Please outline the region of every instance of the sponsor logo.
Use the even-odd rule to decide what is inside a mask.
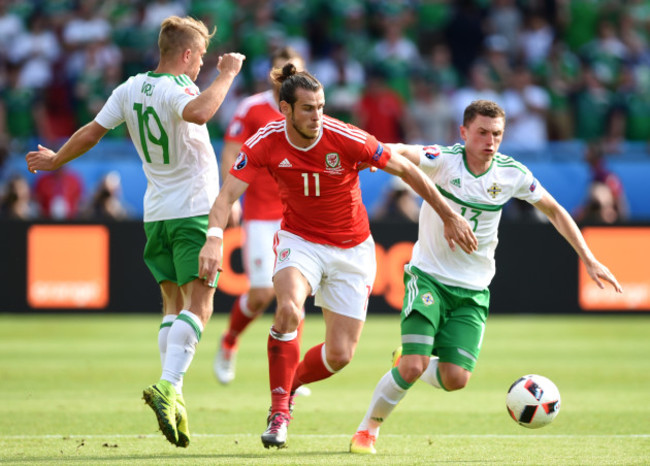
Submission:
[[[427,158],[432,159],[433,159],[439,156],[441,152],[439,147],[437,146],[427,146],[423,147],[424,154]]]
[[[529,191],[532,192],[534,192],[536,190],[537,186],[537,181],[535,178],[532,183],[529,187]]]
[[[493,183],[491,187],[487,189],[487,192],[491,195],[494,200],[498,194],[502,192],[502,189],[498,186],[496,182],[494,183]]]
[[[286,168],[291,167],[292,167],[292,165],[288,159],[286,157],[285,159],[281,161],[278,165],[278,167]]]
[[[244,152],[240,152],[237,157],[234,164],[234,169],[236,170],[240,170],[244,168],[247,164],[247,156]]]
[[[383,153],[384,149],[382,145],[380,144],[379,143],[372,158],[374,161],[378,161],[381,157]]]
[[[460,178],[455,178],[450,181],[450,184],[459,188],[461,187],[461,182]]]
[[[272,393],[283,395],[282,394],[287,394],[286,390],[283,389],[283,387],[279,386],[272,390]]]
[[[428,292],[421,296],[421,298],[423,303],[427,306],[433,305],[435,301],[431,293]]]
[[[340,157],[338,153],[329,153],[327,154],[326,155],[326,161],[327,167],[332,168],[338,168],[340,165]]]
[[[279,262],[283,262],[287,260],[290,256],[291,251],[290,248],[285,248],[287,249],[283,249],[279,252],[278,257]]]

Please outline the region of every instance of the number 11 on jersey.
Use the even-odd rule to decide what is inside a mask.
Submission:
[[[304,181],[304,196],[310,196],[310,192],[309,173],[301,173]],[[320,196],[320,182],[318,173],[312,173],[313,179],[314,177],[314,182],[315,196]]]

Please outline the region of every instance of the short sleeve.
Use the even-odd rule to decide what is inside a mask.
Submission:
[[[122,84],[113,91],[100,111],[95,118],[95,122],[107,129],[112,129],[124,122],[125,118],[122,109],[122,102],[126,94],[126,89],[125,84]]]
[[[513,197],[526,201],[533,204],[541,200],[546,191],[544,188],[528,169],[526,169],[525,173],[522,177],[518,187],[513,194]]]

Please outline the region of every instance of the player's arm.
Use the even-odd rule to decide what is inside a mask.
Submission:
[[[199,254],[199,277],[204,278],[209,283],[214,283],[218,273],[221,271],[222,259],[223,229],[225,229],[233,203],[244,193],[248,186],[247,183],[229,174],[226,178],[222,187],[210,211],[209,216],[208,235],[205,243]]]
[[[221,164],[220,168],[221,172],[221,179],[225,181],[229,174],[230,169],[234,163],[238,155],[243,144],[236,141],[225,141],[223,147],[221,157]],[[233,203],[229,219],[229,226],[238,225],[241,220],[241,206],[238,200]]]
[[[422,147],[418,145],[415,145],[398,143],[392,144],[393,143],[385,145],[391,149],[392,154],[398,153],[407,159],[415,165],[419,167],[420,161],[420,154]]]
[[[384,170],[392,174],[400,177],[420,195],[425,201],[429,203],[441,218],[444,224],[444,235],[451,249],[455,250],[456,243],[468,254],[478,249],[478,242],[468,222],[461,216],[452,210],[432,182],[410,161],[397,152],[393,152]]]
[[[84,154],[97,144],[108,131],[108,130],[93,120],[89,123],[77,130],[63,146],[56,152],[39,144],[37,151],[30,151],[26,156],[27,165],[30,172],[34,173],[38,170],[43,170],[48,171],[55,170],[72,160]]]
[[[571,245],[585,265],[589,275],[600,288],[605,288],[601,279],[610,283],[618,293],[622,293],[622,288],[608,268],[602,264],[596,259],[586,243],[583,236],[575,222],[565,209],[549,194],[545,193],[541,199],[533,205],[547,216],[556,229],[567,241]]]
[[[221,105],[235,78],[241,69],[245,56],[238,53],[228,53],[219,57],[217,67],[219,74],[208,88],[202,91],[200,95],[188,103],[183,110],[182,116],[185,121],[201,125],[205,123],[212,118]]]

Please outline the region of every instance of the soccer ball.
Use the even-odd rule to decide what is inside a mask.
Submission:
[[[557,415],[560,409],[560,395],[557,387],[552,381],[545,377],[539,375],[531,374],[517,379],[510,387],[506,396],[506,406],[509,414],[519,425],[529,428],[540,428],[550,423]]]

